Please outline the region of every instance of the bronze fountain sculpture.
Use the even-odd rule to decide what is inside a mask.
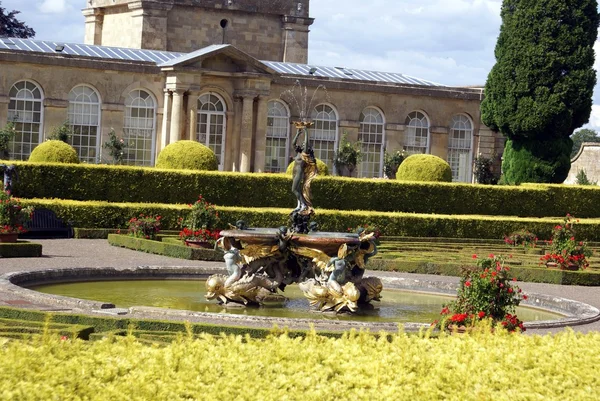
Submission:
[[[207,281],[207,300],[215,299],[226,305],[260,305],[266,300],[275,298],[286,299],[277,291],[283,291],[287,285],[297,283],[313,308],[325,312],[356,312],[361,305],[380,300],[383,286],[379,278],[363,276],[367,260],[378,252],[374,234],[361,231],[354,234],[319,232],[317,223],[309,220],[315,215],[310,188],[312,182],[319,172],[309,138],[309,129],[314,123],[303,120],[294,123],[297,131],[294,141],[296,153],[294,161],[292,190],[297,200],[297,206],[289,215],[291,228],[284,226],[277,229],[259,228],[246,228],[242,221],[237,223],[238,228],[222,231],[218,244],[223,250],[228,275],[212,275]],[[298,145],[298,139],[304,134],[303,146]]]

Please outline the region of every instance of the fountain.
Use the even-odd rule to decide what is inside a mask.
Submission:
[[[360,306],[380,299],[383,287],[380,279],[373,277],[363,277],[367,261],[377,253],[374,233],[360,231],[355,234],[319,232],[317,223],[309,220],[316,214],[312,205],[311,183],[318,174],[317,164],[310,142],[309,130],[314,124],[307,120],[306,104],[310,108],[310,102],[303,102],[300,121],[295,122],[296,134],[293,143],[296,154],[294,159],[292,191],[297,200],[296,208],[289,214],[289,227],[284,226],[277,229],[259,228],[246,228],[241,224],[235,229],[222,231],[219,243],[224,252],[224,259],[229,275],[212,275],[207,281],[207,300],[215,299],[224,304],[260,305],[266,300],[278,296],[278,291],[284,291],[287,285],[297,283],[314,308],[321,311],[356,312]],[[304,136],[304,145],[298,145],[298,139]]]

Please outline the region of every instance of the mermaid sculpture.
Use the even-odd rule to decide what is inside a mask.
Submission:
[[[308,128],[312,126],[312,123],[304,122],[296,122],[297,133],[293,141],[296,152],[296,156],[294,160],[292,191],[297,199],[297,206],[290,214],[290,219],[292,223],[292,231],[298,233],[308,233],[309,229],[308,227],[310,218],[314,213],[310,188],[311,183],[317,175],[318,171],[313,149],[310,145]],[[304,133],[304,146],[298,145],[298,139]]]

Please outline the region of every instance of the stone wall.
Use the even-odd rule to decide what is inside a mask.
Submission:
[[[576,178],[579,171],[583,170],[590,182],[600,183],[600,143],[583,143],[579,152],[571,161],[571,169],[565,182],[565,184],[576,184]]]
[[[122,136],[124,120],[125,98],[132,90],[143,89],[151,93],[157,102],[156,133],[160,133],[162,117],[162,93],[164,86],[164,78],[158,74],[143,74],[133,71],[114,71],[63,66],[59,67],[37,64],[11,63],[1,62],[0,67],[2,74],[0,80],[0,128],[7,124],[8,96],[10,88],[17,82],[23,80],[30,80],[38,84],[44,94],[43,123],[42,127],[43,133],[41,140],[45,140],[53,129],[63,124],[68,119],[68,94],[75,86],[83,84],[93,87],[98,93],[101,99],[101,122],[100,127],[101,133],[100,144],[105,142],[111,129],[115,130],[118,136]]]
[[[86,17],[86,32],[85,43],[91,44],[184,52],[191,52],[213,44],[229,43],[258,59],[302,63],[306,63],[308,58],[308,44],[309,26],[314,22],[308,15],[309,0],[294,1],[286,0],[232,0],[230,6],[228,0],[182,1],[130,1],[123,0],[107,2],[96,0],[92,7],[82,11]],[[221,22],[226,23],[225,30],[221,26]]]

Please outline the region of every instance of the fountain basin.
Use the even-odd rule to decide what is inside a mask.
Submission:
[[[223,273],[222,269],[202,268],[174,268],[141,267],[133,269],[94,268],[60,269],[12,273],[0,277],[0,291],[9,291],[15,295],[34,303],[47,305],[46,309],[62,310],[66,312],[93,314],[100,312],[109,313],[115,309],[115,305],[110,302],[93,301],[41,293],[23,287],[43,284],[82,281],[115,280],[124,280],[205,279],[214,273]],[[133,306],[123,310],[118,309],[119,313],[125,313],[127,317],[198,322],[231,326],[261,327],[286,326],[292,329],[307,329],[312,326],[319,330],[368,329],[372,331],[397,331],[399,322],[394,321],[379,322],[334,318],[323,318],[317,314],[310,318],[294,318],[259,316],[251,316],[244,314],[197,312],[181,309],[169,309],[152,306]],[[597,308],[583,303],[562,298],[530,293],[528,301],[521,305],[542,309],[563,315],[559,319],[526,322],[525,326],[530,329],[556,327],[589,323],[600,319],[600,312]],[[456,294],[457,284],[438,281],[418,280],[380,275],[386,289],[400,289],[451,296]],[[430,326],[426,323],[409,322],[404,324],[405,331],[415,331]]]
[[[339,247],[344,244],[353,245],[360,245],[361,243],[357,234],[333,232],[312,232],[308,234],[299,234],[295,233],[291,235],[291,243],[299,247],[306,247],[316,249],[329,255],[337,254]],[[242,230],[225,230],[221,231],[221,236],[235,239],[243,242],[249,244],[273,245],[277,244],[279,231],[278,229],[268,228],[251,228]]]

